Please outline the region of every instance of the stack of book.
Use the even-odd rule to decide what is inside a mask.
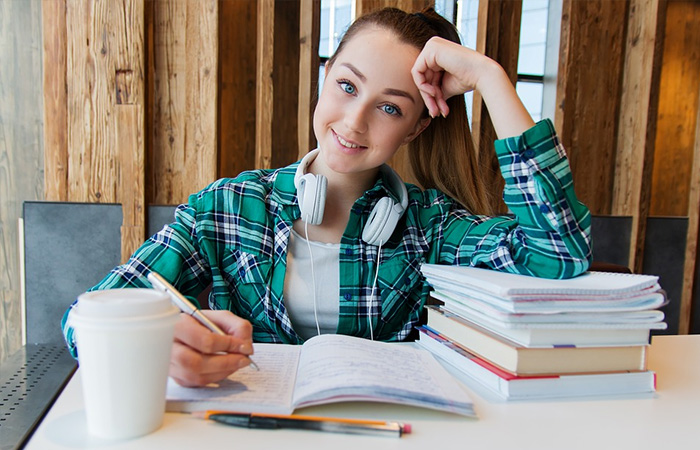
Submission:
[[[543,279],[476,268],[426,264],[420,269],[434,290],[430,295],[442,304],[428,306],[427,326],[419,327],[419,344],[453,367],[469,381],[474,380],[505,400],[519,400],[649,393],[655,392],[655,374],[647,369],[646,358],[651,329],[665,329],[664,314],[657,309],[667,301],[656,276],[597,272],[589,272],[573,279],[559,280]]]

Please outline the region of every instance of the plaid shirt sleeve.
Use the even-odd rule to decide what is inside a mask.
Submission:
[[[515,217],[474,217],[462,209],[453,207],[443,225],[444,240],[441,248],[440,263],[477,266],[547,278],[569,278],[585,272],[589,267],[591,259],[590,234],[590,214],[588,208],[577,200],[567,158],[550,121],[546,119],[519,136],[497,141],[494,145],[505,182],[503,199]]]
[[[175,213],[175,221],[150,238],[131,256],[128,262],[115,268],[102,280],[89,290],[96,290],[126,288],[152,288],[146,277],[152,269],[160,274],[196,303],[196,295],[208,286],[211,280],[209,267],[199,247],[195,225],[196,210],[194,206],[199,200],[196,194],[190,197],[190,203],[178,206]],[[73,330],[67,322],[70,309],[77,303],[76,299],[62,318],[61,325],[66,343],[71,354],[77,358],[77,350]]]

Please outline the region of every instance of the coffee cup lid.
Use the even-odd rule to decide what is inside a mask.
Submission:
[[[168,294],[153,289],[141,288],[123,288],[119,289],[102,290],[87,292],[80,295],[77,303],[72,312],[86,318],[136,318],[160,315],[170,313],[178,309],[171,304]]]

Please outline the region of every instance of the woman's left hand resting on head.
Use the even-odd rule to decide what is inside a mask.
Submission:
[[[224,336],[213,333],[189,315],[183,313],[175,327],[175,334],[171,357],[169,374],[178,384],[188,387],[204,386],[208,384],[222,380],[235,371],[249,365],[251,361],[248,356],[253,354],[252,337],[252,326],[248,321],[239,317],[228,311],[202,311],[206,316],[222,329],[228,335]]]
[[[446,116],[450,113],[446,100],[453,96],[475,90],[480,93],[486,104],[496,132],[499,139],[519,135],[533,126],[534,122],[520,100],[506,73],[498,63],[484,55],[471,49],[439,37],[433,37],[427,43],[419,55],[412,69],[412,75],[431,117]]]

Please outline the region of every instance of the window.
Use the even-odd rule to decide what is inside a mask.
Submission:
[[[542,105],[544,81],[545,58],[547,38],[547,28],[549,4],[549,0],[523,0],[523,4],[518,65],[518,79],[516,86],[517,93],[536,122],[542,118]]]
[[[540,120],[542,115],[542,106],[547,28],[549,0],[523,0],[523,9],[521,23],[520,45],[518,65],[518,80],[516,84],[516,91],[535,121]],[[463,44],[471,48],[476,48],[478,9],[479,4],[478,0],[436,0],[436,11],[456,24],[461,36]],[[473,96],[469,92],[466,96],[468,112],[470,119]],[[456,6],[456,14],[452,13]]]

